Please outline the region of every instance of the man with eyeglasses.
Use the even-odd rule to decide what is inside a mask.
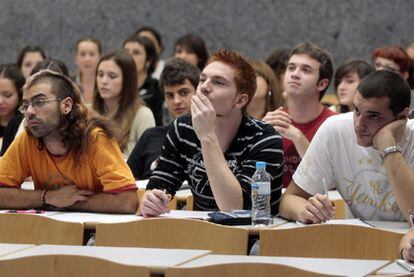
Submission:
[[[26,130],[16,138],[0,161],[0,209],[29,209],[36,208],[58,210],[64,209],[110,213],[135,213],[138,206],[135,181],[131,172],[125,162],[107,121],[97,118],[92,118],[82,101],[79,90],[71,80],[62,74],[48,70],[43,70],[30,77],[25,85],[22,103],[19,109],[24,115],[27,124]],[[32,177],[34,184],[35,190],[24,190],[19,188],[27,177]]]
[[[286,98],[286,107],[281,107],[272,112],[268,112],[263,119],[267,123],[272,125],[283,137],[284,159],[284,175],[283,182],[284,188],[288,186],[297,167],[316,131],[325,120],[336,113],[323,106],[320,102],[332,78],[333,72],[333,62],[331,56],[327,51],[312,43],[303,43],[298,45],[291,51],[284,77],[284,86]]]
[[[414,121],[407,118],[410,101],[410,90],[406,81],[398,74],[388,70],[379,70],[366,75],[359,85],[353,100],[355,111],[331,117],[326,120],[318,130],[293,177],[292,181],[283,196],[280,205],[281,216],[291,220],[307,223],[317,223],[324,222],[330,219],[335,211],[326,194],[326,189],[336,188],[341,196],[345,199],[354,217],[370,220],[402,221],[408,218],[408,211],[414,207]]]

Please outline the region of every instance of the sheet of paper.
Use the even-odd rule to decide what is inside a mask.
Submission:
[[[61,212],[49,217],[58,220],[70,222],[86,223],[86,222],[109,223],[117,223],[134,221],[142,219],[142,217],[134,215],[114,214],[87,213],[73,212]]]
[[[201,219],[206,220],[210,218],[207,214],[211,212],[200,211],[196,211],[178,210],[171,210],[169,213],[163,214],[158,217],[177,218],[184,218],[197,219]]]

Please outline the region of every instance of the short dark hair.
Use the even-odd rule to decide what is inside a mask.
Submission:
[[[361,60],[353,59],[354,60],[349,60],[347,61],[337,68],[334,78],[334,85],[335,91],[339,85],[344,77],[349,74],[356,73],[360,79],[362,79],[367,75],[375,70],[375,68],[365,60]]]
[[[147,74],[150,75],[154,72],[158,58],[154,44],[152,43],[150,39],[146,38],[147,37],[132,35],[134,36],[129,37],[124,41],[122,45],[123,47],[129,42],[135,42],[143,46],[145,50],[146,54],[146,62],[149,62],[149,65],[147,69]]]
[[[326,50],[322,48],[315,44],[309,42],[305,42],[298,45],[293,48],[291,52],[288,61],[295,54],[301,55],[299,54],[306,54],[320,63],[319,73],[319,77],[318,82],[324,79],[328,79],[328,84],[325,89],[320,92],[319,99],[322,99],[331,81],[333,75],[334,67],[333,59],[330,53]]]
[[[410,88],[406,80],[403,79],[400,74],[387,70],[379,70],[373,72],[369,74],[362,80],[357,89],[357,90],[361,95],[364,99],[375,98],[387,97],[390,99],[389,108],[393,113],[395,115],[401,112],[410,105],[411,95]]]
[[[278,76],[286,71],[286,63],[288,63],[290,50],[288,49],[283,48],[280,48],[276,49],[267,57],[266,62],[272,69],[277,78],[278,78]]]
[[[204,67],[208,59],[208,51],[204,41],[201,37],[195,34],[191,33],[189,33],[177,39],[174,44],[174,52],[177,46],[179,46],[183,47],[187,52],[193,53],[197,56],[198,60],[197,66],[201,71]]]
[[[39,52],[43,59],[46,59],[46,55],[43,49],[39,46],[27,45],[29,46],[24,47],[20,52],[17,59],[17,64],[19,68],[21,68],[23,61],[24,58],[27,53],[35,52]]]
[[[67,76],[67,77],[71,77],[70,76],[68,68],[65,63],[59,60],[51,58],[48,58],[36,64],[34,68],[32,70],[31,75],[35,74],[41,70],[48,69],[61,73]]]
[[[182,84],[187,80],[196,88],[198,86],[200,73],[201,73],[199,69],[191,64],[183,60],[177,58],[173,58],[168,60],[165,64],[164,68],[160,76],[160,83],[161,91],[164,92],[164,86],[172,86]]]
[[[154,28],[149,26],[142,26],[136,30],[135,35],[139,36],[141,32],[147,31],[148,32],[152,33],[155,38],[160,46],[161,52],[163,51],[164,47],[160,33]]]

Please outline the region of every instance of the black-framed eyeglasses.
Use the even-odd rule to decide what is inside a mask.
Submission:
[[[56,101],[60,101],[63,99],[59,98],[55,98],[57,99],[37,99],[22,103],[22,104],[18,109],[22,114],[26,113],[30,105],[31,106],[35,109],[42,108],[46,103]]]

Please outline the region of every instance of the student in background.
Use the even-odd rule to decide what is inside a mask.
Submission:
[[[75,59],[77,67],[76,78],[76,82],[79,86],[82,92],[83,99],[86,105],[90,105],[92,104],[95,81],[96,69],[102,53],[101,43],[98,39],[91,37],[86,37],[77,41],[76,46],[76,50]]]
[[[247,108],[247,114],[251,116],[256,119],[262,120],[265,115],[270,111],[274,110],[281,106],[283,102],[282,92],[277,88],[276,83],[277,82],[273,71],[266,63],[260,60],[257,59],[253,60],[248,61],[254,69],[256,73],[256,78],[257,88],[253,98],[249,104]]]
[[[236,209],[251,209],[251,177],[254,173],[256,161],[263,161],[267,163],[266,171],[272,176],[271,189],[271,210],[273,215],[278,215],[278,205],[281,192],[283,155],[281,138],[273,128],[262,122],[243,115],[256,89],[256,76],[254,70],[249,64],[239,53],[228,50],[221,50],[212,55],[207,65],[201,73],[196,95],[192,97],[191,106],[191,115],[181,116],[174,121],[167,134],[158,164],[150,178],[141,205],[141,212],[146,217],[156,216],[168,210],[168,204],[172,196],[181,186],[183,181],[187,180],[194,197],[194,206],[196,210],[217,210],[228,211]]]
[[[342,113],[348,112],[353,110],[353,98],[356,92],[356,90],[360,82],[363,78],[375,69],[367,62],[363,60],[349,60],[337,68],[334,78],[334,83],[335,91],[338,97],[339,101],[339,106],[334,108],[336,111]]]
[[[128,157],[139,138],[146,129],[156,126],[151,110],[142,103],[137,92],[137,78],[135,62],[130,54],[124,50],[119,50],[107,54],[102,57],[98,64],[93,105],[93,109],[100,114],[112,119],[117,127],[116,139],[125,157]]]
[[[393,71],[401,75],[408,83],[410,87],[411,91],[411,103],[410,108],[411,114],[410,118],[413,118],[414,108],[414,66],[413,61],[408,55],[402,47],[398,46],[387,46],[374,49],[372,53],[372,60],[376,71],[377,70],[381,70],[383,69]]]
[[[414,208],[414,151],[414,121],[407,120],[408,110],[410,103],[410,90],[406,81],[397,73],[387,70],[379,70],[371,73],[362,80],[357,89],[353,102],[355,108],[353,113],[346,113],[329,118],[317,131],[290,184],[283,196],[280,206],[281,216],[291,220],[306,223],[316,223],[323,222],[331,218],[334,208],[325,193],[324,181],[327,189],[336,188],[349,207],[354,217],[369,220],[403,221],[408,218],[408,210]]]
[[[19,54],[17,60],[17,64],[21,71],[24,77],[27,78],[29,77],[33,68],[37,63],[46,59],[46,55],[44,51],[41,47],[37,46],[33,46],[29,45],[29,46],[24,47]]]
[[[154,116],[157,127],[163,125],[163,113],[162,109],[163,103],[163,96],[157,80],[152,78],[151,75],[155,68],[155,64],[158,58],[153,44],[147,37],[133,36],[126,39],[123,44],[123,48],[132,56],[136,64],[137,84],[140,97],[151,110]]]
[[[157,60],[155,64],[155,69],[151,76],[153,78],[159,80],[160,76],[165,64],[164,60],[160,59],[162,53],[164,49],[164,47],[160,33],[154,28],[149,26],[141,26],[135,33],[136,35],[148,38],[154,45],[156,50],[157,56]]]
[[[207,61],[208,57],[208,52],[207,48],[203,39],[197,35],[192,33],[189,33],[177,39],[174,44],[174,57],[182,59],[197,67],[201,70],[203,69]]]
[[[284,77],[284,85],[286,96],[286,106],[267,113],[263,120],[274,127],[283,137],[284,159],[284,187],[288,186],[294,173],[307,149],[315,133],[321,124],[329,117],[336,113],[323,106],[320,102],[332,78],[333,72],[333,61],[329,52],[312,43],[301,43],[291,51]]]
[[[22,103],[19,109],[24,115],[27,122],[27,129],[16,138],[0,161],[0,209],[29,209],[36,208],[56,210],[64,209],[108,213],[135,213],[138,206],[135,181],[128,167],[124,161],[122,155],[116,142],[113,138],[111,129],[108,122],[99,118],[92,118],[82,101],[80,92],[75,83],[65,75],[49,70],[42,70],[29,78],[24,88]],[[20,189],[21,184],[29,175],[33,179],[35,190],[28,190]]]
[[[165,100],[170,116],[175,119],[180,116],[190,113],[191,103],[191,99],[195,92],[199,79],[200,72],[198,68],[180,59],[173,58],[167,61],[160,77],[161,88],[164,94]],[[163,143],[165,139],[169,126],[160,126],[147,129],[140,138],[129,156],[127,163],[131,169],[135,178],[140,180],[149,178],[154,168],[156,167]]]
[[[25,123],[24,116],[18,111],[15,116],[11,119],[4,133],[3,142],[1,146],[0,156],[3,156],[6,151],[17,135],[23,131],[25,127]],[[63,74],[69,78],[69,71],[66,65],[62,61],[54,59],[48,58],[36,64],[32,71],[32,75],[44,69],[49,69]],[[16,72],[16,76],[20,75],[20,77],[16,78],[16,84],[19,83],[20,82],[20,90],[22,90],[25,80],[22,74],[18,74]],[[17,79],[21,80],[18,82]]]
[[[286,65],[289,59],[290,55],[290,50],[288,49],[281,48],[279,49],[275,49],[269,56],[266,60],[266,63],[272,68],[275,75],[276,79],[277,94],[283,95],[284,91],[284,76],[286,69]]]
[[[17,131],[19,124],[22,119],[22,115],[18,112],[18,108],[20,105],[22,97],[22,88],[25,82],[25,79],[20,70],[15,64],[2,64],[0,67],[0,145],[2,145],[4,135],[8,133]],[[19,120],[16,120],[11,123],[12,119],[17,116]]]

